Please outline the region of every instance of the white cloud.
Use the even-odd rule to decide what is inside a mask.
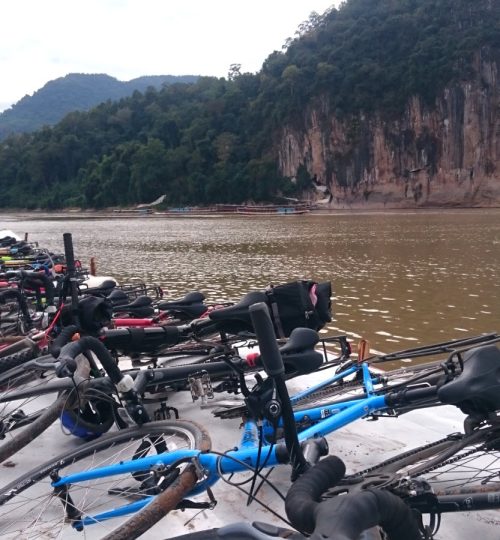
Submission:
[[[18,0],[1,4],[2,24],[0,35],[0,111],[3,104],[11,104],[41,88],[48,81],[72,72],[89,73],[106,73],[121,80],[127,80],[144,75],[167,74],[194,74],[226,76],[230,63],[241,63],[243,71],[256,72],[272,50],[279,50],[287,37],[292,37],[298,26],[312,11],[323,12],[331,5],[338,4],[339,0],[255,0],[248,2],[237,0]]]

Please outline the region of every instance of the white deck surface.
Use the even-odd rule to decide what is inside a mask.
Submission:
[[[457,409],[450,407],[411,412],[397,419],[383,418],[376,422],[361,420],[329,436],[330,452],[339,456],[347,463],[348,473],[372,465],[389,456],[418,445],[432,441],[452,432],[461,431],[463,416]],[[151,540],[172,538],[187,532],[219,526],[241,520],[254,520],[271,522],[285,526],[279,520],[255,503],[247,508],[244,495],[234,488],[221,481],[212,489],[218,502],[214,510],[201,512],[190,510],[183,512],[173,512],[142,537]],[[3,485],[40,463],[63,452],[65,448],[72,449],[82,443],[73,437],[63,435],[59,424],[55,424],[38,439],[11,459],[15,467],[1,467],[1,481]],[[478,513],[445,515],[437,539],[442,540],[498,540],[500,536],[500,512],[488,512]],[[207,427],[211,434],[213,448],[223,452],[239,444],[239,420],[222,420],[213,418],[210,410],[200,410],[198,402],[194,404],[186,391],[172,396],[169,404],[179,406],[183,420],[193,419]],[[281,466],[273,471],[270,478],[281,491],[285,492],[289,482],[290,470],[288,466]],[[260,498],[280,513],[284,511],[281,502],[269,488],[265,487],[260,491]],[[288,385],[294,389],[305,388],[311,379],[305,377]],[[76,533],[70,538],[99,538],[97,528],[86,534]],[[320,378],[317,373],[312,379]]]

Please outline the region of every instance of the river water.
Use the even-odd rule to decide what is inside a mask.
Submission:
[[[328,335],[346,333],[355,340],[362,336],[368,339],[373,350],[387,352],[416,345],[500,330],[500,209],[456,210],[318,214],[261,217],[247,216],[154,218],[150,217],[113,218],[0,215],[0,229],[11,229],[19,235],[29,232],[29,239],[56,252],[63,252],[62,232],[72,232],[76,256],[87,266],[91,256],[97,257],[98,274],[115,276],[121,283],[139,280],[162,285],[172,299],[195,289],[204,292],[209,301],[239,300],[246,291],[303,278],[332,282],[334,319],[323,332]]]

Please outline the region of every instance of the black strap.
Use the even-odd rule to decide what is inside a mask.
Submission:
[[[276,301],[273,290],[273,286],[274,285],[270,284],[265,291],[268,298],[269,304],[271,311],[272,318],[277,336],[279,338],[285,338],[285,334],[282,325],[279,313],[277,301]]]

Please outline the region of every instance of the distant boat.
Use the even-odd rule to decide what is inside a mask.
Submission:
[[[170,207],[161,211],[153,211],[153,208],[147,207],[124,209],[116,209],[112,212],[134,215],[154,214],[155,216],[176,217],[195,217],[208,215],[215,216],[222,214],[255,215],[276,215],[280,216],[287,215],[295,215],[308,213],[316,207],[312,204],[308,203],[300,203],[296,204],[287,204],[279,205],[275,204],[259,205],[246,205],[218,204],[214,206],[206,207]]]
[[[236,207],[236,214],[251,215],[291,215],[304,214],[311,211],[310,205],[303,204],[301,205],[246,205]]]

